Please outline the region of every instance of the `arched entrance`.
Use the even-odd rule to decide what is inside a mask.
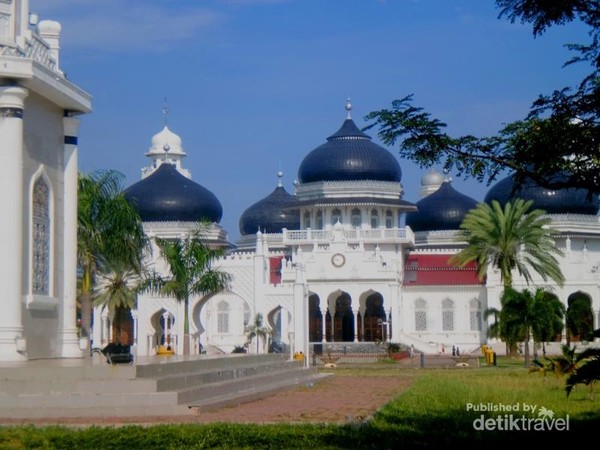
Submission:
[[[571,342],[586,341],[593,340],[594,324],[592,305],[591,297],[586,292],[578,291],[569,296],[567,302],[566,322],[567,344]]]
[[[351,298],[349,294],[343,291],[335,300],[335,312],[333,320],[334,323],[333,328],[333,340],[337,342],[353,342],[355,334],[354,325],[354,315],[351,306]]]
[[[322,323],[323,317],[320,308],[320,300],[317,294],[311,294],[309,297],[309,342],[321,342],[323,337],[322,334]]]
[[[382,295],[379,293],[373,293],[366,298],[365,305],[365,311],[363,321],[363,328],[364,332],[362,341],[378,341],[382,342],[387,340],[387,326],[385,325],[386,321],[386,314],[384,308],[384,301]]]
[[[150,353],[153,349],[161,345],[171,346],[172,348],[176,348],[176,342],[177,338],[176,331],[174,327],[175,323],[175,316],[163,308],[155,313],[151,318],[151,323],[153,331],[153,334],[149,336],[149,340],[148,345]]]

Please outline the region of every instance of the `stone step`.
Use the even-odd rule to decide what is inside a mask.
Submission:
[[[234,380],[242,379],[263,374],[271,374],[275,372],[299,371],[303,368],[300,362],[283,360],[275,363],[263,362],[258,364],[254,361],[249,360],[247,365],[239,365],[235,367],[222,367],[210,369],[203,369],[195,372],[166,376],[156,379],[157,383],[157,388],[159,391],[170,390],[181,390],[196,386],[202,386],[214,383],[223,383]]]
[[[80,380],[58,380],[3,380],[0,384],[0,394],[37,394],[80,393],[106,394],[113,393],[140,393],[157,392],[157,381],[152,379],[132,379],[128,380],[122,379]]]
[[[71,407],[35,408],[12,408],[8,410],[0,406],[0,419],[4,418],[21,419],[52,419],[75,418],[95,418],[100,419],[104,418],[127,417],[157,417],[180,416],[191,415],[195,414],[196,410],[183,405],[154,405],[152,406],[120,406],[98,407],[81,407],[75,408]]]
[[[210,411],[224,407],[229,407],[261,399],[280,391],[296,387],[303,386],[312,387],[313,384],[334,375],[332,374],[322,374],[312,373],[304,376],[265,384],[245,386],[232,392],[216,395],[208,396],[188,402],[190,406],[201,412],[205,412]]]
[[[68,361],[61,365],[53,365],[49,362],[45,366],[43,361],[33,361],[25,366],[19,367],[0,367],[0,382],[4,382],[10,380],[20,380],[18,381],[31,380],[43,381],[52,380],[72,381],[87,380],[104,380],[108,379],[115,380],[119,379],[123,380],[136,379],[136,366],[124,364],[117,365],[99,364],[87,364],[79,360]],[[68,364],[70,361],[73,365]]]
[[[169,359],[155,358],[146,364],[122,365],[113,366],[80,361],[78,366],[70,361],[27,364],[16,370],[12,367],[0,367],[0,418],[84,417],[133,416],[150,416],[190,414],[190,408],[208,408],[217,405],[234,404],[260,397],[272,392],[320,379],[314,368],[303,368],[303,362],[291,360],[281,354],[265,354],[215,358],[210,357]]]
[[[219,370],[228,368],[245,367],[252,365],[271,364],[275,364],[285,362],[288,358],[280,354],[264,354],[256,355],[234,354],[224,356],[220,355],[216,356],[205,355],[190,359],[181,359],[178,356],[166,357],[159,362],[144,364],[138,364],[136,367],[136,376],[144,378],[160,378],[171,375],[182,375],[188,373],[196,373],[200,371],[209,371],[213,369]]]
[[[132,393],[70,393],[63,392],[54,394],[43,393],[21,394],[14,395],[8,394],[4,394],[0,395],[0,404],[3,411],[9,408],[71,408],[100,407],[159,406],[174,406],[178,404],[176,392]]]
[[[182,389],[178,390],[178,404],[189,404],[202,399],[224,394],[230,394],[248,388],[257,388],[266,387],[272,384],[286,383],[293,384],[298,380],[309,379],[313,374],[311,370],[302,370],[278,369],[273,368],[270,372],[261,373],[254,375],[250,375],[234,379],[229,379],[201,385],[193,386],[186,389]]]

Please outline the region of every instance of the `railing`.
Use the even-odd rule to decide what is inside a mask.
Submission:
[[[26,40],[24,49],[14,46],[0,45],[0,55],[5,56],[10,56],[22,58],[29,58],[37,62],[53,71],[57,71],[57,65],[55,60],[52,55],[49,45],[38,36],[36,34],[32,34],[32,38]]]
[[[344,238],[349,241],[372,240],[406,240],[414,242],[414,234],[410,228],[399,228],[355,229],[344,229],[343,234]],[[331,241],[334,236],[335,230],[313,230],[309,229],[303,230],[285,230],[284,228],[282,239],[284,242],[288,241]]]

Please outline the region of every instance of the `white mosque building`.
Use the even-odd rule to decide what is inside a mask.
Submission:
[[[213,223],[207,242],[229,250],[215,265],[233,276],[228,290],[211,296],[194,298],[189,303],[190,331],[193,338],[192,352],[229,353],[246,343],[245,328],[259,312],[265,319],[271,340],[285,345],[292,352],[312,353],[315,349],[347,347],[356,352],[374,343],[389,342],[406,344],[426,353],[448,352],[456,345],[464,352],[475,351],[488,342],[485,309],[498,307],[502,286],[498,272],[492,270],[480,281],[473,265],[461,268],[451,266],[447,260],[461,248],[455,237],[465,213],[478,202],[454,189],[450,181],[433,170],[422,176],[422,198],[414,203],[403,198],[402,170],[394,154],[376,144],[357,127],[350,114],[352,106],[346,103],[347,116],[339,129],[306,155],[299,167],[294,193],[285,191],[280,180],[274,191],[247,208],[238,221],[242,238],[232,247],[220,225],[222,206],[212,192],[191,180],[181,161],[186,155],[181,146],[181,139],[166,127],[152,138],[148,167],[142,168],[142,180],[126,189],[127,198],[137,207],[149,237],[178,238],[193,228],[200,217]],[[514,195],[534,200],[534,207],[546,210],[559,234],[556,243],[565,253],[559,264],[567,280],[563,287],[552,286],[536,278],[535,284],[550,288],[566,305],[583,300],[590,308],[589,320],[597,329],[600,311],[600,228],[598,197],[576,189],[553,191],[529,183]],[[139,297],[128,338],[139,356],[154,355],[159,344],[169,341],[175,353],[183,353],[183,304],[164,296],[146,294]],[[114,338],[109,311],[100,307],[95,309],[94,345],[103,346]],[[506,202],[512,195],[512,177],[507,177],[491,187],[484,200]],[[148,266],[168,274],[157,248]],[[249,352],[268,352],[268,345],[248,345]],[[515,288],[526,288],[523,280],[515,280]]]
[[[340,128],[312,151],[308,151],[298,170],[294,193],[288,193],[280,182],[270,194],[249,206],[240,218],[241,239],[232,246],[220,225],[223,207],[213,192],[192,180],[183,163],[182,140],[166,127],[153,138],[147,156],[151,163],[142,170],[142,180],[127,188],[127,196],[137,208],[149,237],[180,238],[204,218],[212,223],[207,239],[210,245],[227,249],[227,255],[215,263],[233,276],[230,288],[213,296],[195,298],[189,303],[190,331],[193,337],[192,353],[229,353],[246,342],[245,326],[261,313],[272,339],[304,354],[329,346],[360,348],[383,342],[403,343],[428,353],[446,352],[455,344],[467,353],[488,342],[483,310],[498,306],[502,287],[499,274],[491,269],[483,281],[477,278],[474,267],[450,267],[447,259],[460,248],[455,238],[461,220],[477,201],[456,191],[442,175],[430,171],[422,177],[422,199],[404,199],[401,168],[395,156],[361,131],[350,116],[351,104],[346,104],[347,116]],[[0,322],[0,361],[82,357],[76,321],[77,160],[79,116],[91,111],[91,96],[66,78],[59,65],[60,24],[29,14],[28,0],[1,0],[0,5],[0,142],[4,173],[0,180],[4,216],[0,231],[0,283],[3,289]],[[554,191],[529,183],[514,194],[510,176],[492,187],[483,201],[506,201],[514,195],[534,200],[534,207],[546,210],[558,235],[556,244],[564,253],[560,263],[567,282],[561,287],[548,285],[538,278],[534,283],[551,288],[567,306],[582,301],[589,307],[588,321],[597,330],[600,316],[600,226],[598,198],[576,189]],[[138,356],[155,354],[160,343],[171,342],[176,354],[183,353],[183,305],[174,299],[147,294],[140,296],[131,317],[127,339]],[[100,307],[94,310],[93,344],[100,348],[116,337],[110,312]],[[164,273],[166,267],[156,250],[146,265]],[[248,351],[268,352],[268,346],[250,344]],[[522,280],[514,281],[517,288],[526,287]]]
[[[0,200],[4,219],[0,227],[0,278],[2,310],[0,317],[0,361],[15,361],[40,358],[81,357],[76,319],[77,272],[76,237],[77,230],[78,116],[91,111],[91,96],[67,79],[60,68],[59,55],[60,23],[48,20],[38,21],[37,16],[29,14],[28,0],[2,0],[0,4],[0,146],[3,174],[0,178],[0,188],[4,194]]]

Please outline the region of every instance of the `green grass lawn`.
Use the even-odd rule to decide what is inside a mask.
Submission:
[[[212,448],[243,449],[270,448],[275,449],[298,448],[331,449],[350,448],[363,449],[440,448],[451,445],[455,448],[496,448],[513,444],[532,446],[551,445],[553,449],[565,445],[575,446],[587,436],[596,437],[600,423],[600,400],[589,401],[589,390],[586,386],[577,387],[567,400],[562,380],[529,373],[520,362],[498,359],[498,366],[462,369],[398,369],[388,364],[375,368],[337,368],[336,376],[353,375],[374,371],[383,376],[413,377],[412,386],[386,405],[369,421],[344,425],[251,425],[235,424],[93,427],[85,429],[17,427],[0,427],[0,449],[199,449]],[[523,422],[531,419],[529,427],[535,427],[544,416],[546,430],[515,430],[515,423],[523,428]],[[567,418],[569,430],[559,431],[554,428],[566,428]]]

